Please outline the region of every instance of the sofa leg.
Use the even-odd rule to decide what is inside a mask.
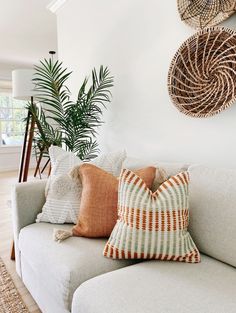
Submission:
[[[14,261],[15,259],[15,253],[14,244],[14,240],[13,242],[12,240],[11,251],[10,259]]]

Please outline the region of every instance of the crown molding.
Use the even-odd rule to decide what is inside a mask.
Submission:
[[[47,5],[47,9],[51,11],[52,13],[56,13],[65,3],[68,0],[53,0]]]

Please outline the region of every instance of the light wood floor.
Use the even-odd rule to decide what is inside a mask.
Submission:
[[[11,211],[9,207],[8,202],[11,198],[11,188],[14,183],[17,182],[17,172],[8,172],[4,173],[0,173],[0,255],[13,279],[16,286],[30,312],[35,313],[39,313],[41,312],[33,299],[26,288],[17,274],[15,270],[15,262],[10,260],[10,251],[12,239],[12,230]]]

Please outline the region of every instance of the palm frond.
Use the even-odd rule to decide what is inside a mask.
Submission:
[[[72,73],[64,69],[61,62],[57,61],[54,64],[51,58],[49,60],[43,59],[45,60],[40,62],[40,66],[35,66],[35,74],[33,80],[35,85],[36,97],[36,101],[40,102],[46,112],[50,108],[51,113],[50,118],[53,119],[54,115],[63,118],[64,110],[64,106],[70,104],[70,93],[69,89],[64,85],[71,74]]]
[[[92,72],[92,84],[86,93],[86,87],[89,81],[86,77],[78,93],[77,102],[73,105],[66,106],[64,111],[65,121],[67,127],[65,130],[66,138],[70,138],[70,141],[66,143],[71,151],[74,151],[82,160],[86,156],[92,153],[81,153],[82,147],[81,143],[85,143],[92,146],[93,155],[91,156],[95,157],[97,144],[93,146],[96,142],[94,140],[97,134],[98,127],[102,125],[102,108],[106,107],[106,103],[110,101],[111,94],[110,89],[113,85],[113,77],[110,76],[108,69],[101,66],[98,75],[95,68]]]
[[[36,130],[36,136],[34,137],[38,138],[38,141],[42,142],[46,150],[47,149],[53,144],[54,145],[61,146],[62,140],[62,133],[60,129],[54,128],[53,127],[50,123],[48,123],[45,113],[42,109],[34,104],[28,103],[27,108],[30,112],[34,119],[37,127]]]

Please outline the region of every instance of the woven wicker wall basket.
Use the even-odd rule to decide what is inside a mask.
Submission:
[[[208,28],[198,32],[184,42],[175,55],[171,63],[168,76],[168,86],[170,97],[177,108],[184,114],[194,117],[208,117],[216,114],[227,108],[236,101],[236,32],[226,28],[216,28]]]
[[[216,25],[220,23],[228,18],[235,12],[236,8],[236,0],[178,0],[178,10],[182,20],[192,27],[198,29],[202,29],[206,27],[211,27]]]

